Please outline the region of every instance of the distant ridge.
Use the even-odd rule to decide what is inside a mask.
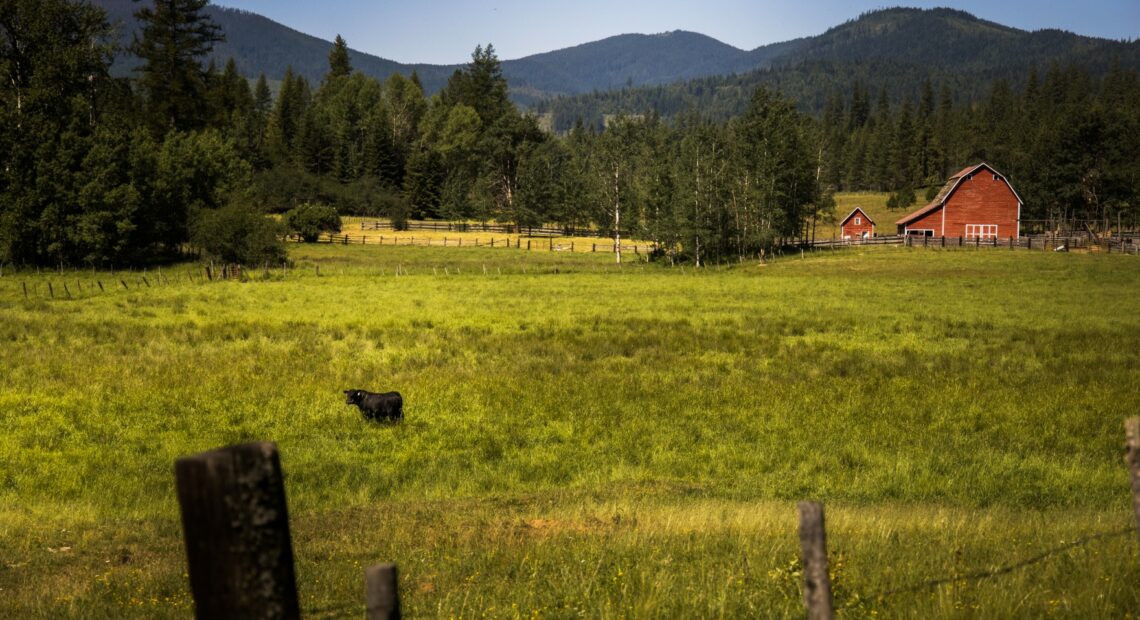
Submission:
[[[750,51],[741,50],[699,33],[675,31],[657,34],[623,34],[590,43],[502,62],[503,71],[511,86],[516,101],[527,103],[552,97],[619,88],[661,84],[713,75],[746,71],[768,66],[773,59],[798,47],[803,40],[775,44]],[[226,41],[215,46],[212,57],[219,67],[233,56],[239,71],[248,78],[264,74],[270,79],[281,80],[287,67],[316,84],[327,72],[327,55],[332,43],[298,31],[251,12],[210,5],[205,9],[226,35]],[[409,75],[415,71],[429,94],[440,90],[453,72],[464,65],[404,64],[350,49],[350,58],[355,69],[382,80],[395,73]],[[137,27],[133,15],[139,5],[131,0],[92,0],[93,4],[104,8],[112,21],[121,24],[119,39],[125,48]],[[133,63],[125,52],[117,59],[116,72],[126,75]]]
[[[594,116],[608,111],[657,109],[667,113],[694,106],[711,106],[717,114],[729,114],[740,103],[719,98],[742,98],[758,84],[768,84],[797,99],[805,109],[819,109],[829,88],[847,88],[856,77],[872,86],[892,84],[892,93],[902,88],[916,91],[925,78],[953,85],[959,96],[970,96],[996,79],[1020,80],[1033,65],[1043,70],[1052,63],[1074,63],[1096,72],[1105,72],[1114,58],[1126,66],[1140,67],[1140,41],[1124,42],[1082,36],[1055,29],[1030,32],[987,21],[955,9],[889,8],[866,13],[815,36],[777,43],[745,51],[700,34],[681,30],[657,34],[623,34],[567,48],[501,62],[515,102],[554,111],[562,116]],[[220,67],[232,56],[242,74],[252,78],[264,73],[270,80],[280,79],[288,66],[316,85],[327,71],[327,56],[332,44],[253,13],[211,5],[206,8],[228,39],[215,47],[213,58]],[[382,80],[397,72],[408,76],[414,71],[429,94],[439,91],[459,65],[403,64],[350,49],[354,69]],[[135,29],[133,13],[139,6],[130,0],[91,0],[122,25],[120,40],[128,44]],[[124,53],[115,64],[117,73],[129,73],[132,60]],[[592,96],[602,103],[583,103]]]

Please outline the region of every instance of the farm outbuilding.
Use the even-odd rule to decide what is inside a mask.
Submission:
[[[1020,236],[1020,216],[1022,201],[1006,178],[986,163],[981,163],[964,169],[950,178],[930,204],[897,221],[898,234],[935,237],[952,237],[989,239]]]
[[[840,236],[844,239],[864,239],[874,237],[875,233],[875,222],[859,207],[857,207],[843,219],[840,225]]]

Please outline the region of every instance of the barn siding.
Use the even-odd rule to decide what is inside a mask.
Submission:
[[[905,228],[909,231],[930,229],[934,231],[933,236],[938,237],[945,236],[942,229],[942,214],[944,207],[934,210],[922,217],[906,225]]]
[[[945,231],[939,234],[950,237],[965,237],[967,224],[994,224],[998,225],[997,236],[1004,238],[1018,235],[1018,199],[1007,183],[1001,178],[994,179],[994,174],[985,169],[979,169],[971,179],[962,181],[945,206]]]

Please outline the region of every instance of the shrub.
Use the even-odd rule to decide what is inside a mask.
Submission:
[[[285,213],[285,224],[290,232],[300,235],[305,242],[315,242],[321,233],[327,232],[332,233],[341,231],[341,219],[335,208],[323,204],[305,203]]]
[[[191,224],[191,243],[199,249],[205,258],[225,263],[254,264],[265,262],[276,263],[286,259],[286,252],[280,236],[282,231],[279,224],[248,207],[234,204],[217,209],[204,209],[197,212]]]

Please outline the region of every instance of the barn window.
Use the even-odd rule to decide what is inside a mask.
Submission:
[[[991,224],[968,224],[966,227],[966,238],[972,238],[991,239],[998,237],[998,226]]]
[[[993,180],[996,181],[1000,179],[1000,176],[996,173],[995,173],[991,176],[993,176]]]
[[[856,216],[854,219],[854,224],[857,225],[861,225],[862,223],[861,217]]]

